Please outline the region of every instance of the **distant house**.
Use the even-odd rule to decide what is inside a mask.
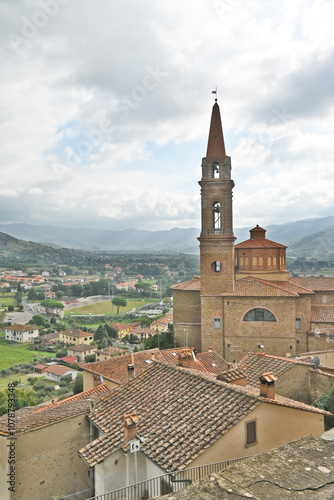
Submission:
[[[70,356],[76,356],[80,362],[84,362],[85,360],[85,356],[93,354],[97,351],[97,346],[82,344],[70,347],[67,348],[67,355]]]
[[[14,324],[5,328],[5,338],[8,340],[22,343],[31,342],[39,335],[39,331],[37,326],[29,325]]]
[[[34,344],[51,345],[52,345],[56,344],[58,340],[59,334],[58,332],[54,332],[54,333],[39,335],[38,336],[34,338]]]
[[[127,334],[128,334],[131,327],[131,325],[124,324],[120,323],[112,323],[110,326],[117,331],[117,338],[121,338]]]
[[[39,364],[34,366],[34,369],[36,373],[40,373],[41,374],[45,372],[45,371],[48,367],[48,365]]]
[[[93,334],[88,332],[86,332],[76,329],[67,329],[67,330],[59,332],[59,341],[63,343],[68,345],[72,344],[76,345],[85,344],[90,344],[94,339]]]
[[[67,375],[71,375],[73,381],[77,376],[77,370],[72,369],[66,366],[54,364],[54,365],[49,366],[45,371],[45,379],[59,383],[60,382],[62,377]]]
[[[114,357],[119,356],[123,354],[127,354],[128,353],[127,349],[123,349],[115,347],[110,346],[103,349],[96,350],[96,361],[101,361],[108,360]]]

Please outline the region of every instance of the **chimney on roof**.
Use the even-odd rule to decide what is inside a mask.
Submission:
[[[265,353],[263,352],[260,352],[256,353],[256,354],[259,359],[263,359],[265,357]]]
[[[129,364],[127,368],[128,372],[128,380],[132,380],[134,378],[135,374],[135,368],[134,364]]]
[[[178,365],[187,368],[189,368],[191,364],[192,358],[193,360],[192,350],[190,349],[181,349],[178,353]]]
[[[275,382],[277,378],[278,377],[274,376],[273,372],[267,372],[262,374],[259,379],[260,381],[260,396],[263,397],[275,400]]]
[[[212,352],[212,346],[209,346],[208,348],[208,352]]]
[[[124,417],[124,429],[125,441],[127,442],[132,440],[136,438],[137,432],[137,426],[139,418],[137,413],[134,413],[130,414],[125,414]]]

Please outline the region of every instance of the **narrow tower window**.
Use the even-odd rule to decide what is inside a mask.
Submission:
[[[220,273],[222,269],[222,265],[221,262],[217,261],[213,261],[215,262],[212,262],[211,267],[212,271],[216,273]]]
[[[218,163],[214,163],[212,166],[213,178],[219,178],[220,174],[219,176],[219,165]]]
[[[213,209],[213,228],[216,230],[220,230],[221,228],[221,206],[219,202],[217,201],[216,200],[213,204],[212,211]]]

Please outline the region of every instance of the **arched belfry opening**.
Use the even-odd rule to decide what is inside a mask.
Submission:
[[[220,168],[218,163],[216,162],[214,162],[212,166],[212,176],[214,179],[218,179],[220,176]]]
[[[221,206],[220,202],[216,201],[213,204],[212,208],[213,216],[213,228],[215,231],[216,232],[220,232],[221,230]]]

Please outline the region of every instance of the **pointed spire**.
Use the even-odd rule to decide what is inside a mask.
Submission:
[[[207,162],[211,157],[217,157],[221,158],[222,163],[225,160],[226,154],[223,133],[221,121],[220,112],[219,106],[216,98],[212,111],[211,121],[208,142],[206,157]]]

